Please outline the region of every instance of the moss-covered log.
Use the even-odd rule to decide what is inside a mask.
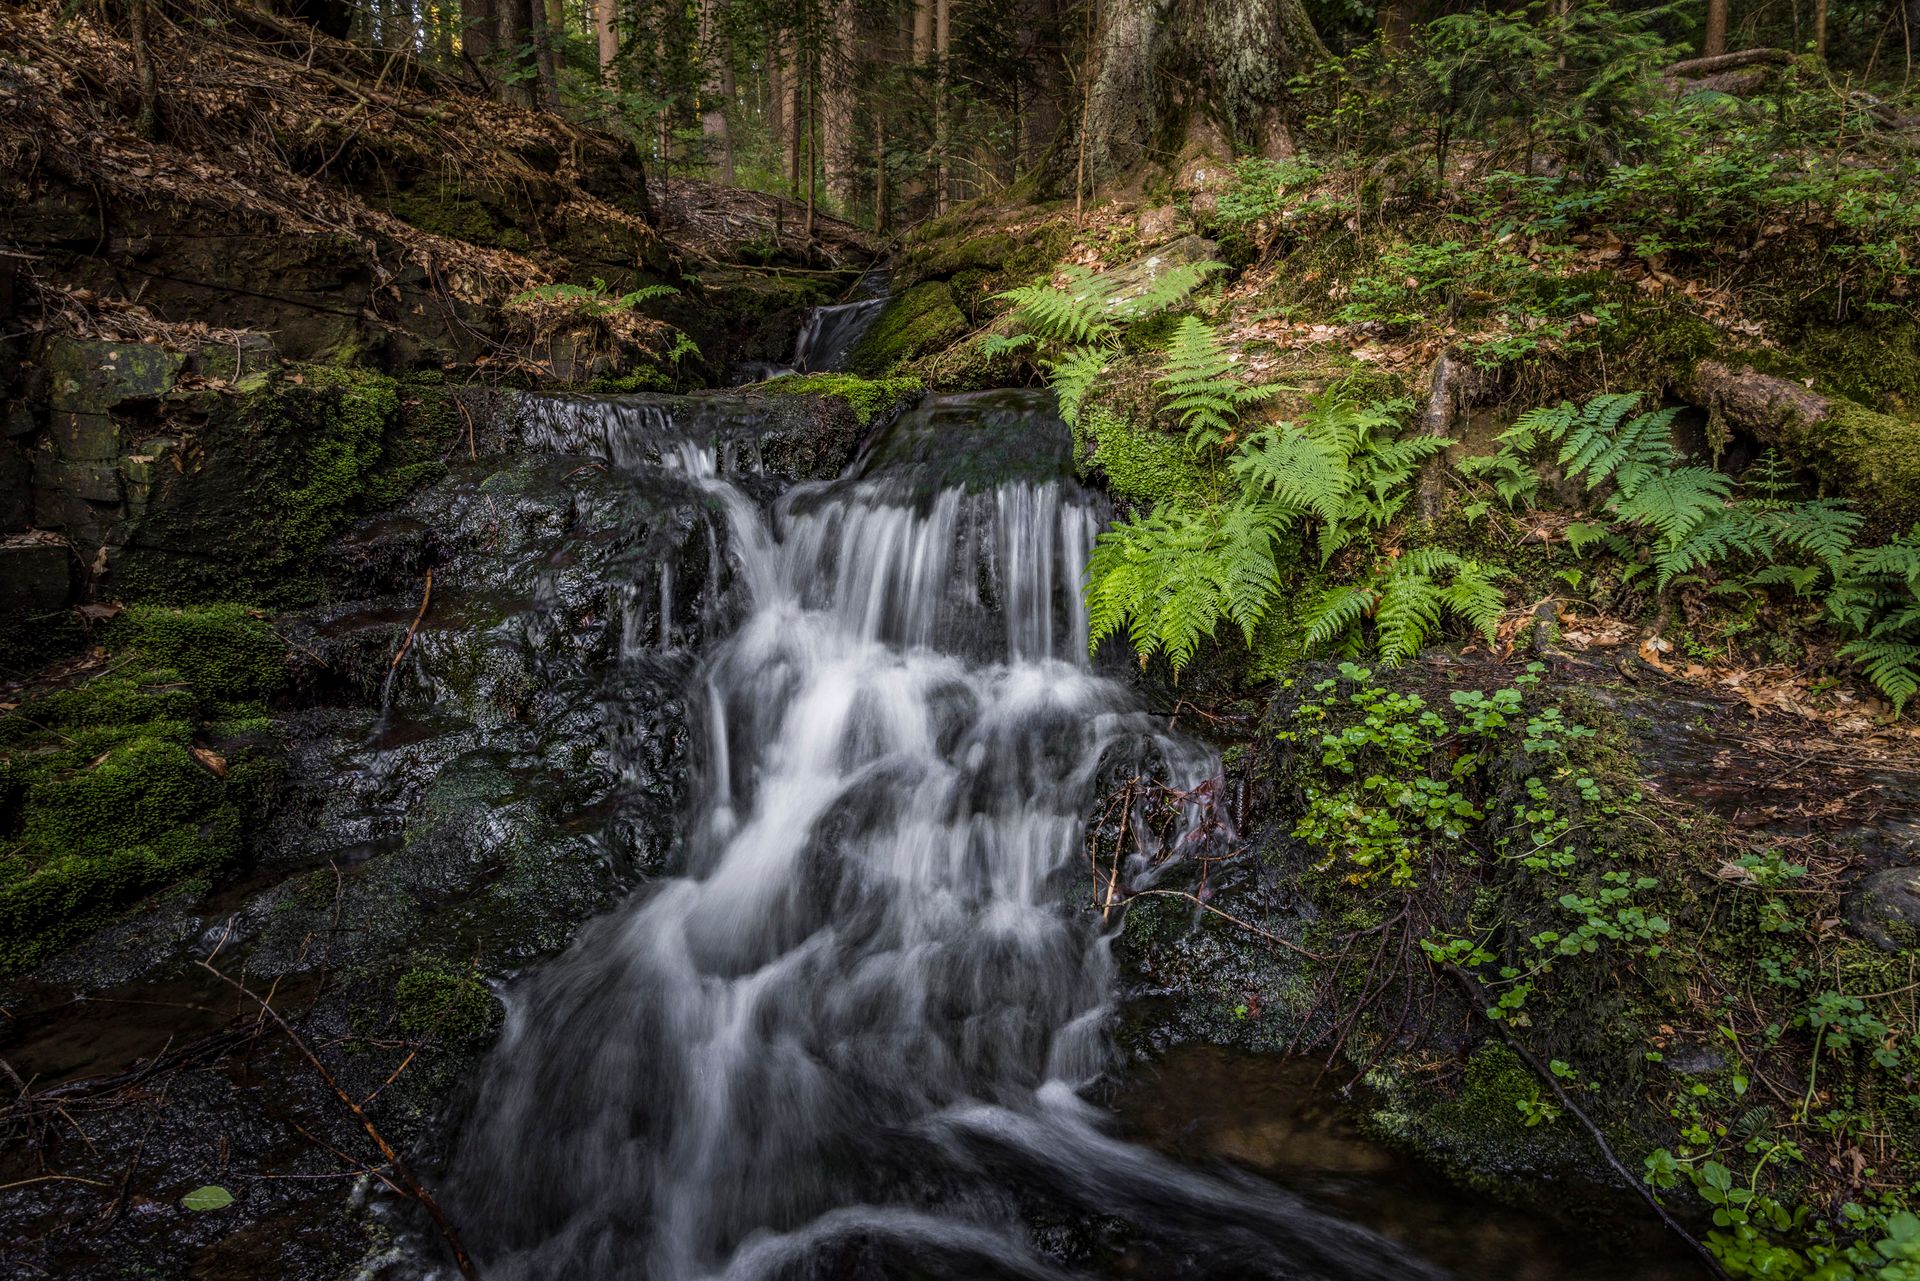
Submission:
[[[1920,423],[1877,412],[1844,397],[1825,395],[1795,381],[1718,360],[1702,360],[1695,365],[1683,392],[1722,424],[1747,433],[1815,475],[1828,491],[1857,500],[1873,518],[1903,525],[1920,517]]]

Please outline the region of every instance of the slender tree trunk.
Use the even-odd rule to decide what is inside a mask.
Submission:
[[[157,72],[152,59],[151,49],[149,0],[131,0],[129,17],[130,37],[135,73],[139,89],[139,106],[135,121],[136,132],[142,139],[155,140],[159,133]]]
[[[779,39],[768,42],[765,58],[766,118],[769,136],[773,143],[779,170],[783,174],[789,171],[790,136],[787,128],[789,106],[788,99],[789,90],[784,45]]]
[[[730,51],[721,35],[728,0],[701,0],[701,51],[709,72],[702,87],[701,122],[709,160],[713,163],[716,180],[728,185],[735,183],[734,162],[728,110],[732,103],[736,86]]]
[[[1828,40],[1829,0],[1814,0],[1813,23],[1813,37],[1816,55],[1823,60],[1827,57]]]
[[[1707,0],[1706,18],[1700,53],[1702,57],[1717,56],[1726,52],[1729,17],[1729,0]]]
[[[887,137],[886,114],[876,102],[874,113],[876,130],[875,143],[874,224],[877,233],[886,234],[890,229],[890,194],[887,160]]]
[[[537,101],[547,110],[557,114],[561,109],[557,50],[564,37],[565,14],[562,0],[530,0],[529,26],[532,33],[537,79]]]
[[[452,67],[456,60],[453,24],[449,6],[446,0],[441,0],[433,7],[433,37],[436,60],[441,67]]]
[[[912,19],[912,51],[915,64],[925,66],[932,54],[934,45],[934,14],[935,0],[914,0]]]
[[[498,33],[500,21],[498,10],[499,0],[460,0],[461,23],[460,46],[461,56],[479,72],[490,89],[495,86],[496,70],[493,64],[498,48]]]
[[[1411,0],[1379,0],[1376,9],[1376,25],[1385,46],[1390,50],[1399,51],[1405,49],[1409,43],[1413,16]]]
[[[855,136],[854,123],[857,87],[857,51],[852,0],[835,0],[832,8],[828,41],[820,54],[823,64],[821,95],[822,146],[821,151],[826,188],[830,198],[846,212],[855,197]]]
[[[817,129],[817,108],[819,69],[817,52],[807,56],[808,70],[806,89],[806,207],[804,233],[810,243],[815,231],[817,200],[818,166],[815,152]]]
[[[934,155],[933,178],[936,213],[945,213],[950,202],[949,177],[947,162],[949,146],[949,89],[948,62],[951,46],[951,0],[934,0],[934,50],[936,73],[934,116]]]
[[[611,88],[615,81],[613,65],[618,53],[618,42],[616,8],[617,0],[592,0],[592,12],[597,45],[597,60],[602,83]]]

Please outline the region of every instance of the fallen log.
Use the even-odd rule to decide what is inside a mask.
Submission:
[[[1920,423],[1877,412],[1844,397],[1825,395],[1798,381],[1757,371],[1753,367],[1709,359],[1698,362],[1679,390],[1686,399],[1705,410],[1718,425],[1740,431],[1778,451],[1786,460],[1814,474],[1826,492],[1854,499],[1871,521],[1902,527],[1920,518]]]
[[[1793,62],[1793,56],[1784,50],[1768,48],[1754,48],[1716,55],[1685,60],[1670,65],[1660,73],[1668,79],[1681,78],[1693,79],[1737,69],[1764,64],[1783,66]]]

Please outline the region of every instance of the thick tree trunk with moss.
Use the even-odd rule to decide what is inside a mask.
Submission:
[[[1920,517],[1920,424],[1874,411],[1843,397],[1823,395],[1796,381],[1715,360],[1703,360],[1695,366],[1684,390],[1688,399],[1706,410],[1718,421],[1778,450],[1788,461],[1811,472],[1829,492],[1855,499],[1870,520],[1902,527]]]
[[[1265,151],[1280,127],[1289,78],[1329,55],[1298,0],[1110,0],[1103,5],[1096,41],[1098,64],[1086,106],[1086,152],[1089,177],[1100,186],[1139,180],[1144,167],[1171,162],[1191,137],[1206,136],[1211,125],[1238,151]]]

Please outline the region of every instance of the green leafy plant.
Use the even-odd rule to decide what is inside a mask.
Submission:
[[[1273,385],[1251,385],[1232,377],[1235,359],[1222,350],[1210,325],[1190,315],[1180,321],[1170,342],[1161,377],[1156,384],[1161,396],[1162,411],[1177,418],[1191,446],[1203,448],[1225,447],[1234,444],[1240,416],[1248,409],[1268,399],[1282,389]]]
[[[1496,580],[1506,572],[1462,557],[1446,549],[1430,547],[1412,551],[1394,559],[1359,582],[1326,589],[1309,608],[1303,620],[1309,646],[1338,645],[1348,654],[1362,651],[1367,622],[1371,620],[1379,661],[1392,667],[1417,654],[1448,614],[1480,633],[1490,645],[1506,603]]]
[[[1253,490],[1264,492],[1288,511],[1315,521],[1322,564],[1363,531],[1387,526],[1405,505],[1408,485],[1424,461],[1453,443],[1445,438],[1430,436],[1395,437],[1393,433],[1411,406],[1409,401],[1396,400],[1360,405],[1330,393],[1316,400],[1300,424],[1283,423],[1255,435],[1231,462],[1233,473]]]
[[[560,304],[585,317],[600,318],[620,314],[644,302],[675,295],[679,292],[674,286],[659,284],[646,285],[615,296],[605,280],[596,277],[590,287],[561,283],[546,284],[525,290],[509,299],[506,306],[520,308],[541,304]]]

